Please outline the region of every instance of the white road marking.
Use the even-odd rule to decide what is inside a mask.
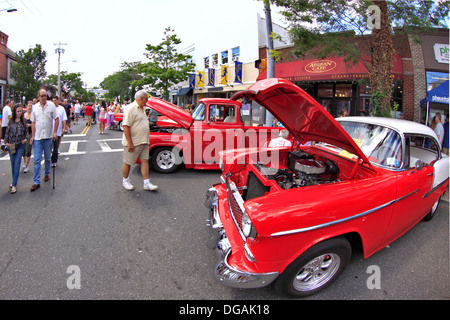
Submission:
[[[102,150],[86,151],[78,151],[78,147],[80,143],[88,143],[90,140],[65,140],[61,141],[61,144],[69,144],[69,148],[67,152],[60,152],[59,156],[83,155],[86,154],[108,153],[115,152],[123,152],[123,148],[113,149],[109,146],[107,142],[116,141],[122,141],[122,138],[118,138],[114,139],[106,139],[96,140]],[[8,153],[5,157],[0,158],[0,161],[4,160],[9,162],[10,158]],[[84,135],[70,135],[70,137],[79,136],[86,136]],[[32,158],[34,157],[32,153]]]

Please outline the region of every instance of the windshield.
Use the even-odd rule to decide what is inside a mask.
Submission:
[[[402,142],[399,134],[395,131],[386,127],[372,124],[361,123],[340,121],[340,123],[345,130],[352,138],[362,151],[371,163],[393,168],[400,168],[403,162],[402,159]],[[341,150],[341,154],[350,158],[354,156]]]
[[[205,104],[201,103],[200,102],[192,114],[193,121],[194,120],[199,120],[201,121],[205,119],[205,116],[206,108]]]

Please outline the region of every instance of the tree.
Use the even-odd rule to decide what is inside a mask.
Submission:
[[[140,62],[124,62],[121,66],[121,70],[113,74],[108,76],[102,81],[100,85],[103,89],[108,90],[108,92],[105,96],[106,98],[113,99],[119,97],[131,99],[136,91],[136,85],[132,84],[137,81],[143,78],[139,73],[138,69],[141,64]]]
[[[145,55],[150,61],[142,64],[137,67],[143,77],[141,80],[135,81],[134,80],[133,85],[143,87],[147,85],[161,92],[167,99],[169,91],[169,87],[174,84],[187,80],[189,76],[189,73],[194,71],[194,64],[186,62],[192,57],[189,55],[185,55],[177,52],[176,45],[180,44],[181,41],[170,27],[165,28],[163,41],[160,44],[156,45],[147,44],[146,50],[148,51]]]
[[[68,98],[70,91],[74,92],[75,96],[83,95],[86,91],[83,87],[83,82],[81,79],[81,73],[68,73],[65,71],[61,71],[60,73],[61,87],[63,93],[65,91],[64,98]],[[53,74],[48,76],[45,82],[50,85],[57,87],[58,79],[57,74],[53,75]],[[68,88],[66,93],[65,88]]]
[[[332,53],[345,56],[345,61],[350,65],[360,62],[364,64],[369,72],[372,90],[372,95],[377,97],[377,115],[385,115],[390,114],[391,106],[392,82],[392,58],[394,53],[393,40],[393,28],[406,34],[417,35],[419,31],[437,27],[443,27],[449,12],[449,0],[428,1],[418,0],[349,0],[270,0],[275,4],[283,8],[283,14],[290,23],[289,32],[294,44],[294,54],[299,55],[307,53],[313,54],[319,58],[324,58]],[[366,35],[371,33],[373,37],[362,37],[363,40],[368,41],[365,52],[356,42],[350,41],[352,37]]]
[[[31,100],[36,97],[39,89],[42,85],[43,81],[46,76],[46,72],[45,68],[46,64],[46,51],[43,51],[40,44],[36,44],[34,48],[30,48],[26,53],[23,49],[16,53],[17,57],[17,63],[13,65],[11,75],[15,82],[11,87],[14,92],[14,95],[22,97],[23,95],[27,100]]]

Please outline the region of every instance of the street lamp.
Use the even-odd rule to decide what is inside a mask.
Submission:
[[[60,43],[62,42],[53,45],[58,45],[58,47],[55,51],[56,54],[58,54],[58,82],[57,95],[60,96],[60,88],[61,90],[60,81],[60,59],[61,53],[63,53],[66,51],[62,48],[60,47],[63,45],[68,45],[65,43]]]
[[[5,11],[9,13],[14,12],[15,12],[18,10],[14,8],[8,8],[6,9],[0,9],[0,13],[1,11]]]

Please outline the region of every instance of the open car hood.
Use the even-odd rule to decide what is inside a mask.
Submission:
[[[189,113],[178,107],[164,100],[154,97],[150,97],[147,102],[146,106],[152,109],[176,122],[180,124],[183,128],[188,129],[191,125],[193,121],[192,117]]]
[[[253,100],[263,106],[273,114],[286,128],[294,137],[302,143],[309,141],[323,142],[337,146],[357,156],[362,160],[370,165],[369,161],[355,142],[337,121],[314,99],[303,90],[291,82],[283,79],[273,78],[257,81],[248,90],[239,92],[234,95],[230,100],[236,100],[242,98],[245,100]]]

